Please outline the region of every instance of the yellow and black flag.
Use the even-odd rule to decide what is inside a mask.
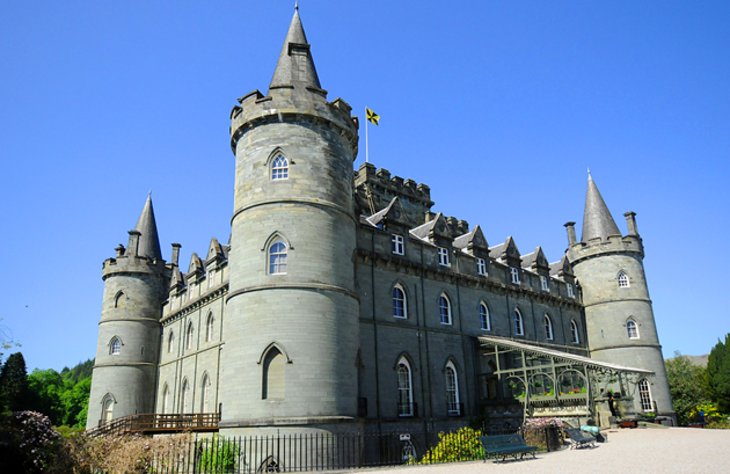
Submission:
[[[367,107],[366,108],[366,119],[371,123],[377,126],[379,124],[380,116],[371,109]]]

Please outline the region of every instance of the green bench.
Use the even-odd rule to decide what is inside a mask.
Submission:
[[[524,438],[518,434],[512,434],[508,435],[502,435],[482,436],[480,439],[485,451],[484,458],[485,463],[488,458],[494,457],[496,462],[501,455],[502,462],[509,456],[517,460],[519,454],[519,459],[523,459],[526,454],[531,454],[535,459],[535,452],[538,448],[535,446],[530,446],[526,444]]]
[[[564,431],[568,434],[570,441],[570,445],[571,449],[585,447],[595,447],[596,439],[594,436],[589,433],[587,433],[575,428],[566,428]]]

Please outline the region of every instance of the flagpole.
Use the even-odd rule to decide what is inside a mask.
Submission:
[[[369,163],[369,143],[368,124],[369,120],[367,118],[367,105],[366,108],[366,119],[365,124],[366,138],[365,148],[366,154],[366,163]]]

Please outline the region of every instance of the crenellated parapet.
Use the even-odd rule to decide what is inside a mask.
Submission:
[[[113,275],[126,274],[145,274],[164,275],[169,277],[169,272],[164,260],[160,258],[145,256],[138,254],[140,232],[136,230],[129,230],[130,237],[127,249],[121,243],[116,249],[116,256],[104,260],[102,268],[102,281]]]
[[[586,242],[577,242],[570,246],[567,252],[570,262],[574,265],[584,260],[600,256],[611,254],[635,254],[640,258],[644,258],[644,249],[642,239],[637,235],[628,235],[624,236],[618,235],[609,235],[606,239],[598,238],[593,239]]]

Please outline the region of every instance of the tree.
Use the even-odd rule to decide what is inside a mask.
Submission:
[[[3,403],[2,410],[14,411],[18,411],[28,407],[28,401],[27,396],[28,392],[27,371],[25,361],[22,353],[18,352],[10,355],[0,371],[0,399]]]
[[[707,369],[707,378],[712,399],[717,402],[719,410],[725,413],[730,413],[730,334],[725,335],[725,342],[720,341],[714,346],[709,355]]]
[[[706,381],[706,369],[700,366],[693,365],[687,357],[675,352],[675,357],[665,361],[667,376],[674,409],[677,414],[678,420],[681,425],[685,425],[692,421],[692,418],[697,411],[697,407],[709,402],[709,392]]]

